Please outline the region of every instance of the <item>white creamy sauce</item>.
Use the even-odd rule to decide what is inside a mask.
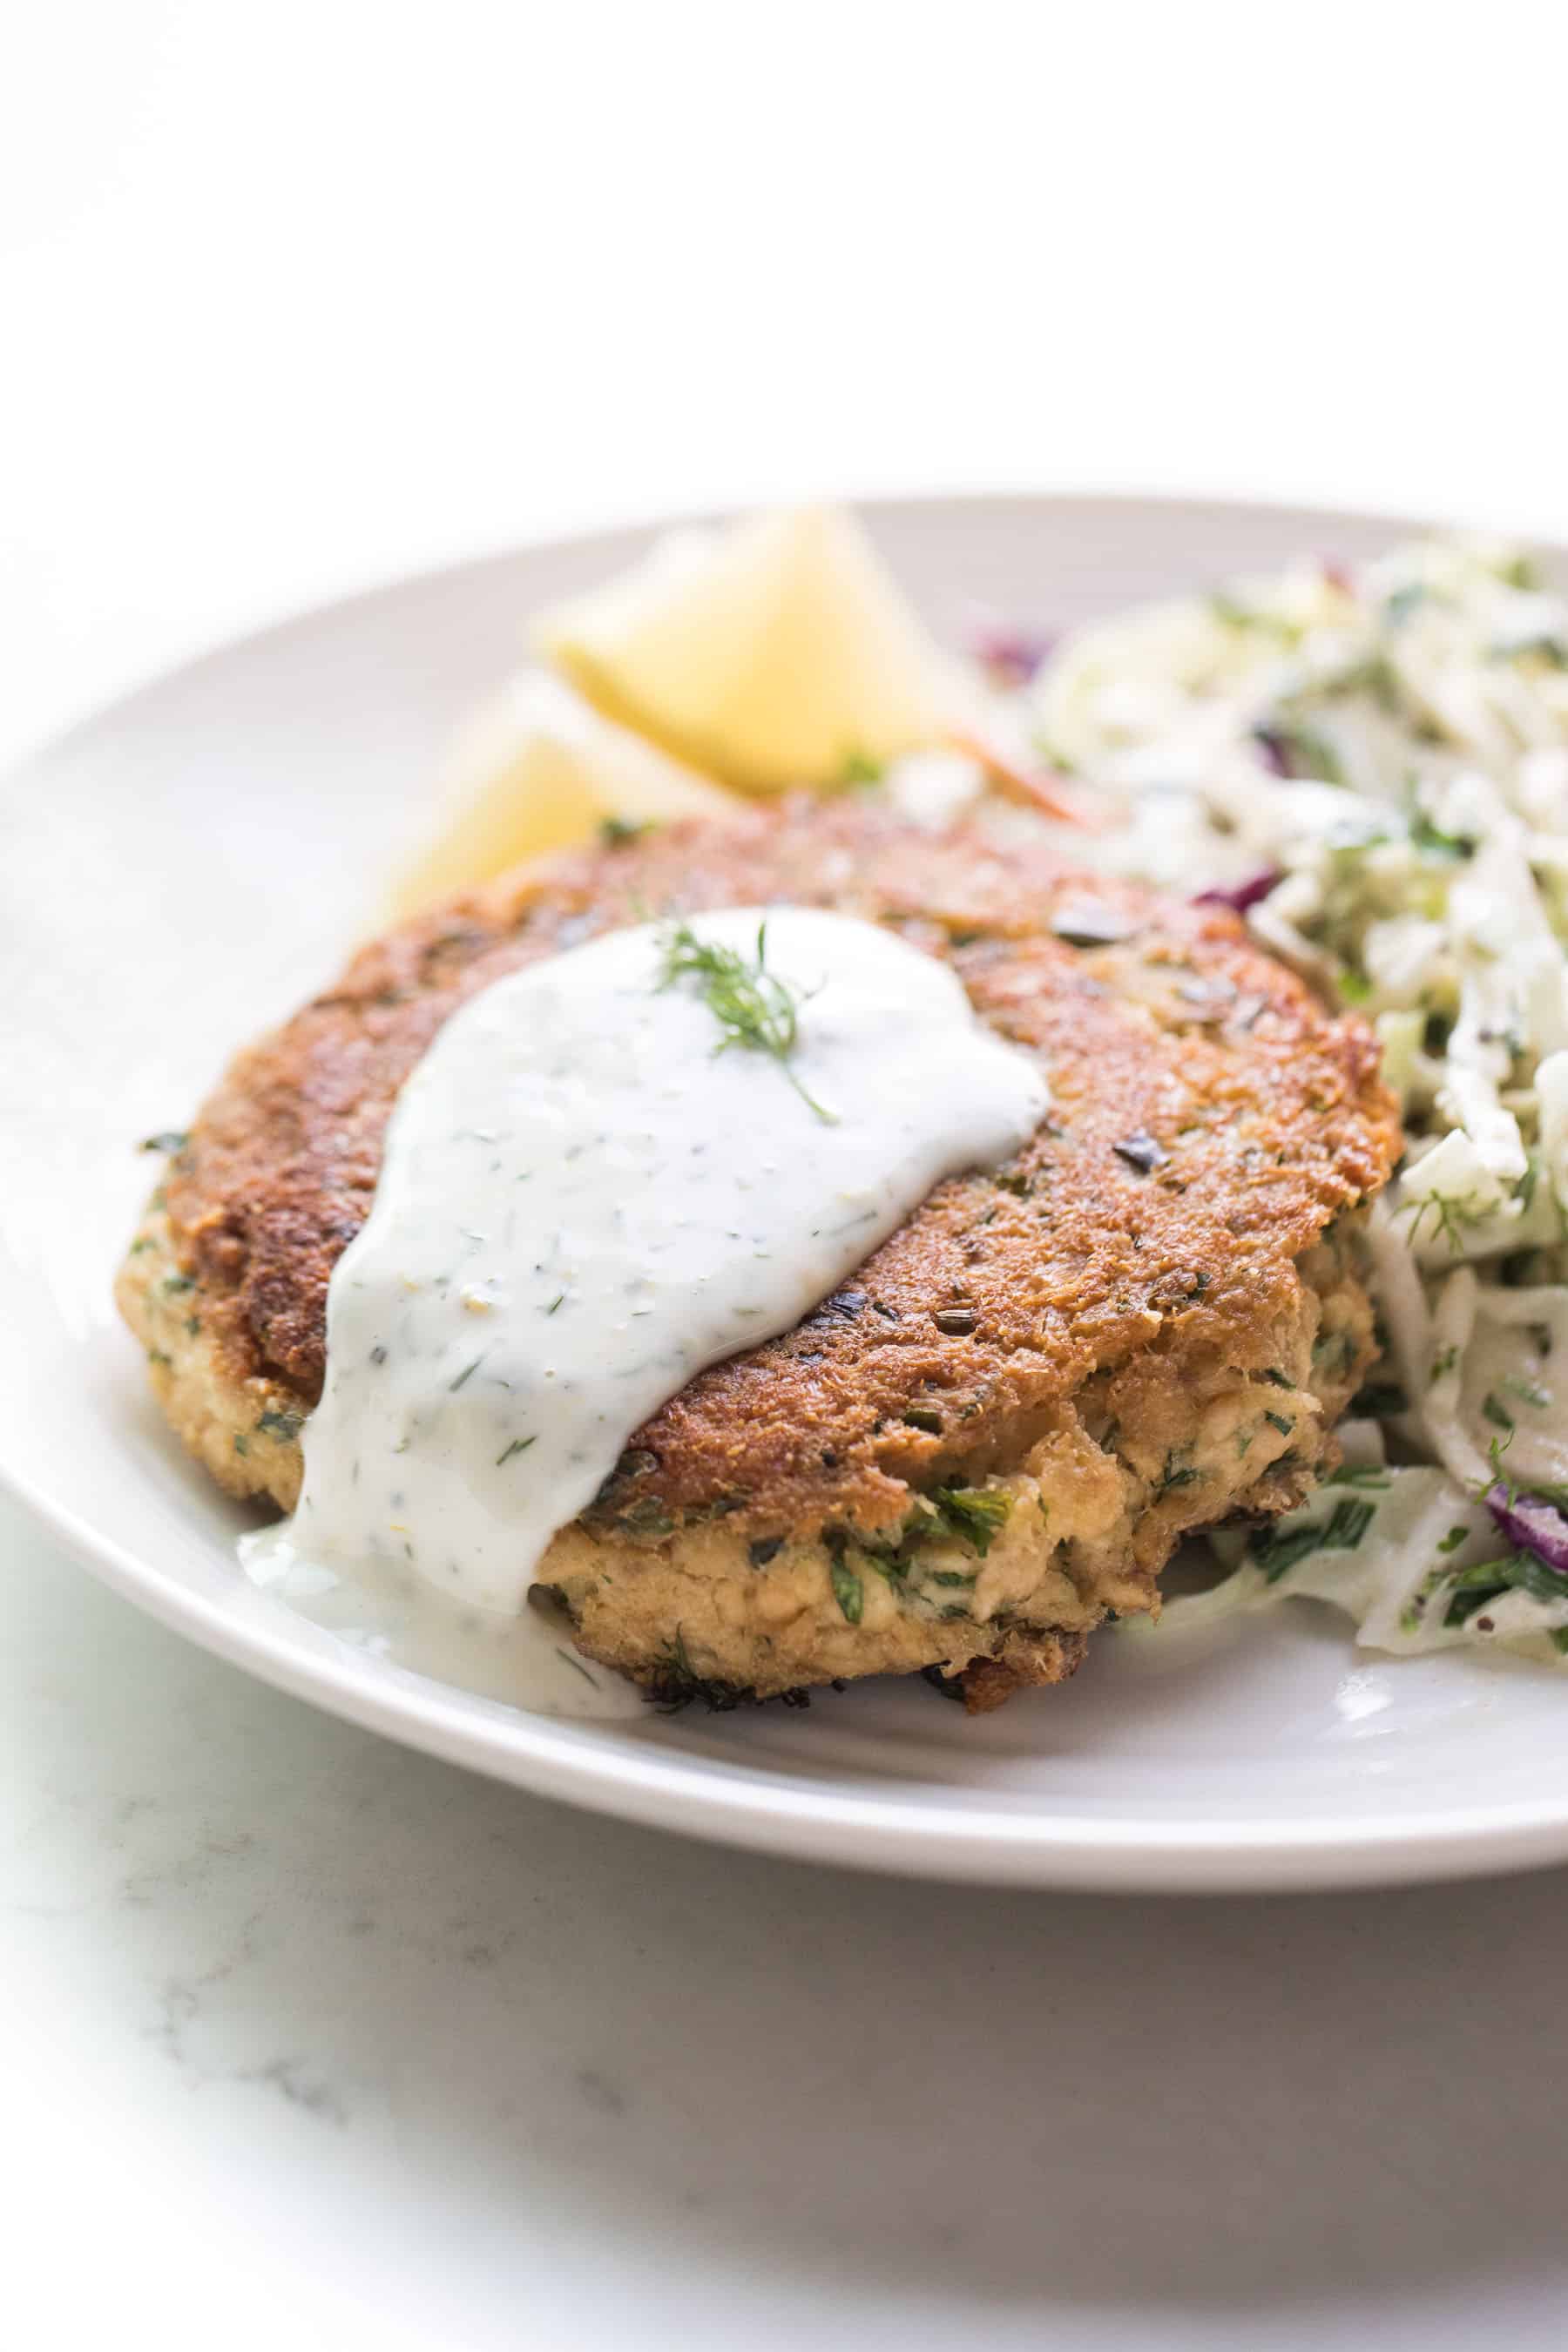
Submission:
[[[639,1425],[705,1367],[790,1328],[849,1275],[946,1176],[1006,1158],[1044,1117],[1049,1091],[1037,1063],[983,1026],[949,969],[869,922],[817,910],[726,910],[692,920],[700,941],[752,957],[765,919],[767,967],[798,992],[798,1037],[786,1060],[724,1040],[695,978],[660,986],[668,924],[626,929],[495,982],[451,1017],[404,1087],[391,1121],[373,1212],[330,1280],[324,1394],[304,1432],[305,1483],[295,1519],[246,1546],[252,1574],[300,1597],[356,1580],[406,1593],[416,1578],[502,1638],[510,1696],[557,1714],[600,1714],[638,1703],[619,1679],[578,1660],[562,1626],[524,1602],[550,1539],[591,1503]]]

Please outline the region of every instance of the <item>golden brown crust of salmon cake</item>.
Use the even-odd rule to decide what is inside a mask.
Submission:
[[[593,1510],[556,1539],[541,1572],[566,1595],[585,1649],[647,1682],[778,1691],[840,1675],[933,1665],[963,1674],[973,1697],[1068,1672],[1104,1611],[1154,1606],[1154,1579],[1180,1533],[1237,1508],[1281,1508],[1301,1492],[1373,1349],[1352,1212],[1386,1180],[1399,1139],[1364,1024],[1327,1015],[1297,979],[1255,950],[1229,913],[1059,868],[1044,849],[1002,852],[964,830],[932,835],[862,807],[814,803],[657,834],[512,876],[363,948],[337,985],[237,1059],[182,1147],[122,1276],[121,1297],[177,1429],[229,1488],[291,1503],[299,1483],[297,1425],[320,1393],[331,1268],[370,1208],[391,1104],[447,1015],[481,986],[610,927],[663,913],[768,901],[826,906],[882,923],[953,966],[984,1019],[1045,1063],[1053,1096],[1047,1120],[1014,1161],[942,1184],[842,1289],[787,1335],[703,1373],[644,1424]]]

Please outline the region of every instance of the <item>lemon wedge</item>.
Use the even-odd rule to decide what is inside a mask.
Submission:
[[[637,825],[735,811],[735,800],[718,786],[590,709],[560,680],[537,671],[520,675],[470,722],[454,747],[441,792],[443,813],[434,839],[394,890],[394,912],[408,915],[536,856],[585,840],[609,822]]]
[[[856,520],[841,509],[817,508],[764,514],[715,529],[676,532],[617,581],[546,613],[535,628],[535,646],[603,714],[736,789],[762,795],[797,786],[828,788],[939,740],[956,698],[952,674]]]

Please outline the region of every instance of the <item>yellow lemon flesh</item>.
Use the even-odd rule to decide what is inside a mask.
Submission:
[[[760,795],[800,786],[828,788],[941,738],[957,698],[952,673],[854,518],[839,509],[812,509],[766,514],[720,528],[675,533],[619,580],[545,614],[535,631],[537,649],[601,712],[736,789]]]
[[[608,823],[641,824],[735,811],[735,800],[716,785],[588,708],[557,678],[525,672],[478,716],[456,745],[442,793],[445,811],[435,837],[395,889],[394,912],[408,915],[533,857],[581,842]]]

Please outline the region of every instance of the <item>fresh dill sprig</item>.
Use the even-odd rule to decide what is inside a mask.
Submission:
[[[685,921],[675,927],[664,940],[661,990],[686,977],[697,980],[700,995],[724,1033],[714,1050],[717,1055],[737,1045],[771,1054],[799,1097],[823,1123],[837,1124],[837,1115],[811,1097],[788,1062],[797,1042],[799,992],[766,966],[766,920],[759,925],[754,960],[736,950],[700,940]]]
[[[1420,1237],[1426,1218],[1433,1218],[1435,1234],[1447,1239],[1451,1253],[1458,1256],[1465,1247],[1463,1229],[1482,1224],[1486,1217],[1474,1194],[1450,1195],[1433,1192],[1403,1202],[1397,1213],[1409,1217],[1408,1240],[1413,1247]]]

